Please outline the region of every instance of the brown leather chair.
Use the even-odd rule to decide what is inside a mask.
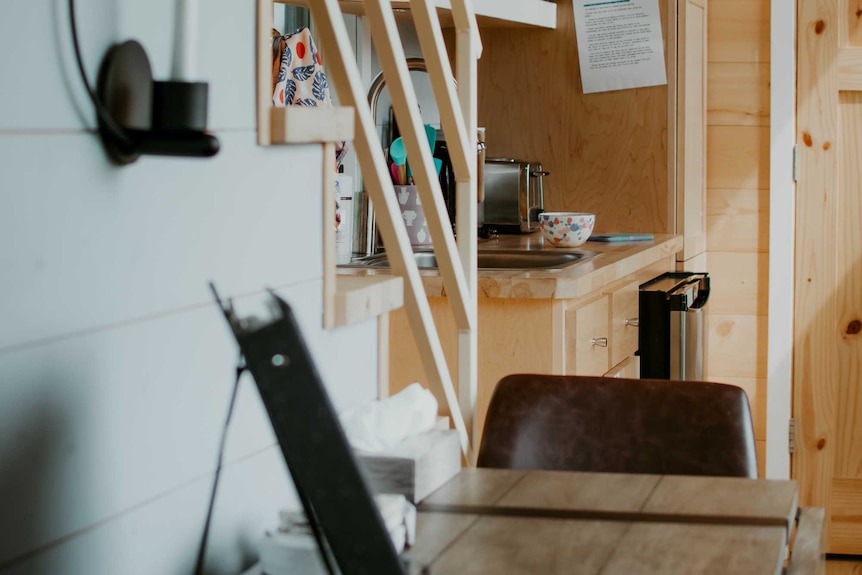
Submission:
[[[573,376],[511,375],[498,382],[490,403],[478,457],[478,467],[606,472],[757,477],[757,465],[752,420],[747,396],[741,388],[724,384],[659,380],[636,380]]]

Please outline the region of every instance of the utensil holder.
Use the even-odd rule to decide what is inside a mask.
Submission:
[[[394,188],[398,202],[410,241],[412,247],[432,247],[432,242],[417,187],[414,185],[394,186]]]

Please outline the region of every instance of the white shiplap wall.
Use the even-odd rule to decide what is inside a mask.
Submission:
[[[319,222],[322,159],[319,146],[262,148],[255,146],[254,79],[254,3],[219,0],[201,1],[201,77],[210,82],[210,124],[223,146],[214,160],[144,158],[124,169],[110,165],[90,129],[94,120],[73,64],[65,0],[4,0],[0,13],[0,141],[0,574],[189,574],[206,510],[220,431],[228,401],[236,349],[206,287],[209,280],[244,306],[259,303],[264,287],[273,287],[293,305],[337,408],[372,398],[376,391],[376,322],[328,331],[321,330],[322,275]],[[243,382],[229,440],[210,548],[210,573],[237,573],[256,557],[256,539],[277,521],[277,509],[295,503],[287,473],[251,379]],[[78,0],[78,16],[85,60],[92,80],[109,43],[131,37],[143,41],[158,79],[169,72],[173,0]]]

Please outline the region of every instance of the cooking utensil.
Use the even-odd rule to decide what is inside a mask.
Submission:
[[[435,127],[427,123],[424,127],[426,135],[432,155],[433,155],[436,143],[437,135],[437,131]]]
[[[399,137],[394,140],[390,146],[389,152],[391,160],[398,166],[402,166],[406,163],[407,157],[402,138]]]
[[[398,174],[397,167],[395,163],[391,163],[390,166],[390,174],[394,185],[400,185],[400,182],[398,180]]]
[[[406,184],[407,180],[406,171],[406,163],[407,157],[402,138],[398,137],[390,144],[389,153],[390,157],[397,167],[398,179],[397,184],[402,185]]]

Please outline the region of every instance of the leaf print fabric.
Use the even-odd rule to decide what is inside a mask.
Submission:
[[[315,98],[320,101],[325,101],[328,86],[326,77],[324,72],[321,71],[315,75],[313,83],[312,92]]]
[[[309,99],[318,102],[322,105],[331,106],[331,100],[327,79],[323,70],[319,56],[309,30],[301,27],[296,32],[281,37],[279,46],[281,55],[278,72],[273,90],[273,105],[281,107],[295,105],[310,106]]]
[[[289,103],[294,101],[297,89],[296,83],[292,80],[288,79],[286,82],[285,91],[284,89],[285,97],[285,102]]]
[[[294,68],[292,71],[293,78],[298,81],[305,81],[313,77],[316,77],[316,64],[303,67]]]

